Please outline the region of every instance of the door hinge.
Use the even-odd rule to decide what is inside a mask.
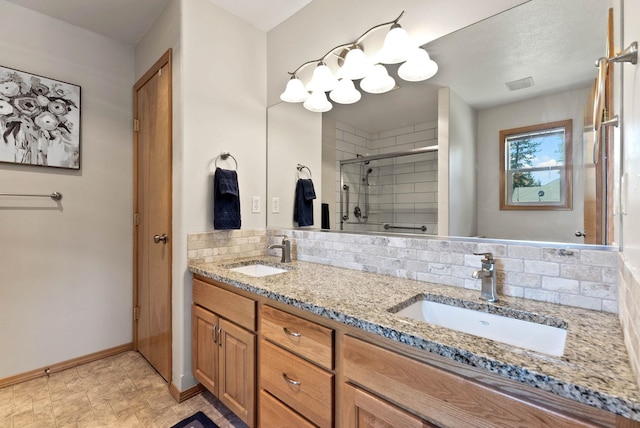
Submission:
[[[138,226],[140,222],[140,218],[139,213],[134,213],[133,221],[133,225],[136,226]]]
[[[134,321],[139,319],[140,315],[140,307],[134,307],[133,310],[133,317]]]
[[[140,129],[139,123],[139,119],[134,119],[133,128],[134,126],[134,132],[138,132]]]

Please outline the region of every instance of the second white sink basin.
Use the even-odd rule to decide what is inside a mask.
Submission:
[[[398,315],[497,341],[523,348],[556,356],[561,356],[564,352],[567,330],[565,329],[478,311],[470,309],[424,300],[420,300],[395,313]]]
[[[241,266],[229,269],[229,270],[251,276],[256,277],[261,277],[283,273],[288,271],[285,269],[280,268],[262,264],[251,264],[249,265]]]

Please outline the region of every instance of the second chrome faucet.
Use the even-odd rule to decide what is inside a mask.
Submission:
[[[493,257],[492,253],[486,252],[488,253],[473,253],[476,255],[482,255],[481,264],[481,269],[473,272],[472,277],[476,279],[481,279],[482,283],[481,288],[481,294],[480,299],[490,302],[496,302],[499,300],[497,292],[497,278],[495,266],[495,260]]]

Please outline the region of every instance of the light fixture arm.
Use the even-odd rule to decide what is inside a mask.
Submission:
[[[401,19],[405,12],[403,10],[398,17],[394,20],[376,25],[370,28],[366,31],[359,37],[353,42],[338,45],[329,50],[325,55],[318,59],[308,61],[302,64],[298,67],[292,72],[288,72],[289,75],[294,76],[298,73],[301,69],[310,64],[316,64],[322,62],[330,55],[339,49],[357,45],[359,45],[363,38],[367,36],[372,31],[381,27],[391,25],[396,25],[400,19]]]

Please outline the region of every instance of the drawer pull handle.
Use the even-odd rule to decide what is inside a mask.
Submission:
[[[289,335],[293,337],[301,337],[302,335],[301,333],[293,332],[288,329],[289,328],[283,327],[283,331],[288,335]]]
[[[294,379],[289,378],[286,373],[283,373],[282,375],[285,380],[289,383],[297,386],[301,385],[301,382]]]

